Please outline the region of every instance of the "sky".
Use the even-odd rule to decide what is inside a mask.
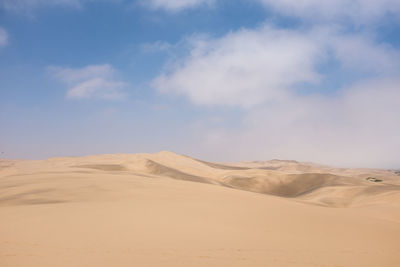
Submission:
[[[290,159],[347,167],[400,168],[400,0],[156,0],[0,0],[0,145],[1,157],[24,159],[43,159],[51,157],[112,153],[137,153],[167,150],[211,161]]]

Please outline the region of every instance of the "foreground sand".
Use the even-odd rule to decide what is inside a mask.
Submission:
[[[400,176],[392,171],[360,169],[339,169],[290,161],[248,162],[233,164],[214,164],[167,152],[154,154],[89,156],[78,158],[60,158],[41,161],[0,161],[0,266],[228,266],[400,266]],[[382,180],[381,182],[367,180],[368,176]]]

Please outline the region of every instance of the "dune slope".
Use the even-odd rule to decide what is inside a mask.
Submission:
[[[55,158],[42,161],[22,161],[0,160],[0,266],[400,266],[400,176],[391,171],[362,169],[339,169],[307,163],[274,160],[265,162],[211,163],[168,152],[162,152],[155,154],[105,155],[70,158]]]

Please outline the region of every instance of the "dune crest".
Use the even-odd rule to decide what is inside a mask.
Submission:
[[[64,158],[52,158],[42,161],[19,161],[1,160],[0,165],[0,177],[28,175],[39,173],[90,173],[94,172],[105,173],[117,173],[121,175],[144,175],[218,185],[258,193],[283,197],[312,204],[324,205],[333,207],[365,204],[369,205],[380,195],[391,194],[395,195],[400,193],[400,176],[394,171],[374,169],[354,169],[336,168],[310,163],[304,163],[291,160],[278,160],[231,163],[216,163],[204,161],[166,151],[153,154],[114,154]]]

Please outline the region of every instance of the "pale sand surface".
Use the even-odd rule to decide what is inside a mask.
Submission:
[[[41,161],[22,161],[0,160],[0,266],[219,266],[400,266],[400,176],[391,171],[366,169],[340,169],[308,163],[288,161],[247,162],[223,164],[208,163],[168,152],[161,152],[156,154],[116,155],[105,155],[71,158],[57,158]],[[368,177],[379,178],[382,182],[367,181]]]

